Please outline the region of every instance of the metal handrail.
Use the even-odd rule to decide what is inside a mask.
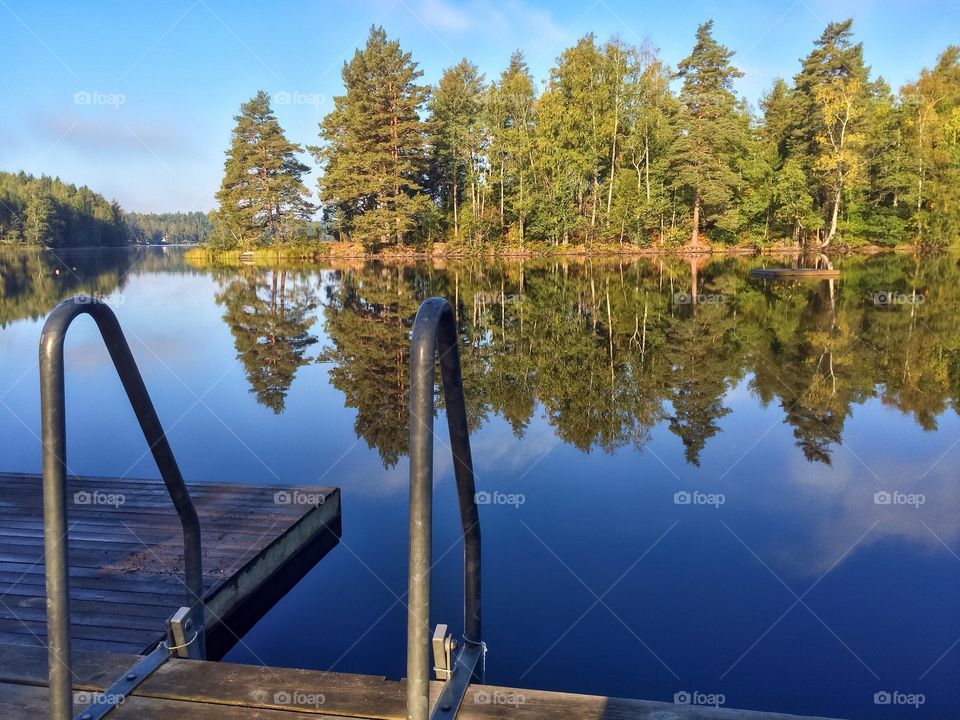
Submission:
[[[64,380],[64,339],[69,326],[81,314],[91,315],[97,325],[179,516],[183,531],[186,598],[197,634],[200,656],[204,656],[203,585],[200,527],[196,512],[171,449],[131,352],[115,315],[108,306],[96,299],[78,296],[62,302],[53,309],[43,326],[39,350],[42,432],[44,541],[46,570],[48,668],[51,720],[70,720],[72,716],[72,684],[69,601],[69,569],[66,514],[66,434]]]
[[[481,541],[473,469],[458,347],[457,329],[452,308],[445,299],[433,297],[421,304],[414,323],[411,340],[409,578],[407,646],[407,720],[427,720],[429,707],[430,655],[431,635],[429,621],[432,533],[434,385],[436,359],[438,354],[458,495],[464,541],[464,650],[461,657],[469,651],[473,662],[482,654],[480,584]],[[448,685],[458,679],[464,688],[473,674],[474,664],[467,671],[455,672]],[[442,696],[437,706],[444,706]]]

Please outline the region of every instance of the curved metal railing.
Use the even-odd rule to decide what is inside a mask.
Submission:
[[[72,693],[69,600],[69,569],[66,514],[66,435],[64,381],[64,340],[71,323],[82,314],[90,315],[97,325],[179,516],[183,528],[186,599],[203,657],[204,637],[202,598],[203,588],[200,527],[196,512],[171,449],[118,321],[110,308],[99,300],[80,296],[62,302],[49,314],[42,331],[39,350],[43,455],[44,539],[46,569],[48,664],[51,720],[69,720],[72,716]]]
[[[463,691],[474,675],[477,662],[483,653],[480,631],[480,518],[477,508],[466,406],[464,402],[456,324],[450,303],[441,298],[430,298],[421,305],[413,325],[410,353],[410,555],[409,602],[407,616],[407,720],[426,720],[429,708],[430,666],[430,577],[432,540],[434,368],[439,353],[441,379],[459,500],[464,547],[463,590],[463,647],[459,659],[437,702],[437,716],[456,714]]]
[[[442,298],[429,298],[421,304],[413,326],[411,346],[409,587],[407,645],[407,720],[427,720],[429,707],[430,655],[431,634],[429,621],[432,532],[434,383],[436,362],[438,354],[464,539],[464,646],[438,701],[434,717],[455,717],[465,687],[474,676],[478,660],[482,662],[480,582],[481,540],[459,354],[456,322],[450,304]]]

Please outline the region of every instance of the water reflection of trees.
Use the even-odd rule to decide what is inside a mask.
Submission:
[[[0,250],[0,328],[22,319],[40,319],[61,301],[76,294],[107,296],[119,288],[139,255],[126,251],[56,251],[36,249],[24,250]]]
[[[106,297],[123,288],[131,274],[149,272],[174,272],[200,274],[199,270],[187,265],[183,260],[183,253],[171,248],[80,249],[0,248],[0,328],[23,319],[36,320],[44,316],[59,302],[74,295],[81,294]]]
[[[228,277],[215,301],[225,307],[224,319],[233,335],[238,357],[244,366],[251,389],[258,401],[278,414],[284,410],[287,396],[297,370],[312,361],[304,356],[309,346],[318,341],[309,331],[316,319],[309,314],[317,307],[316,291],[308,278],[299,273],[289,273],[285,270],[259,270],[251,269]]]
[[[539,404],[561,439],[585,451],[644,445],[654,427],[662,423],[682,441],[687,462],[697,465],[707,443],[720,432],[722,418],[729,413],[727,390],[744,379],[763,404],[777,403],[807,460],[829,463],[853,407],[875,397],[911,416],[923,429],[935,429],[938,416],[956,401],[960,384],[960,328],[953,312],[960,295],[953,281],[957,270],[948,258],[880,257],[842,261],[842,282],[774,283],[747,279],[754,260],[642,261],[631,263],[526,262],[489,266],[468,263],[435,268],[371,264],[336,272],[325,282],[327,331],[332,344],[322,356],[331,363],[331,380],[357,411],[356,431],[391,464],[406,450],[407,338],[419,301],[430,294],[454,299],[464,344],[463,359],[471,426],[476,427],[498,414],[522,437]],[[874,304],[872,295],[879,290],[926,293],[923,304],[891,307]]]

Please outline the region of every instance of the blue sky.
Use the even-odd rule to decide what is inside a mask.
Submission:
[[[868,63],[896,88],[911,79],[951,42],[960,43],[960,14],[956,2],[921,0],[769,0],[765,2],[662,2],[612,0],[543,2],[535,0],[335,0],[324,2],[270,2],[192,0],[146,3],[117,2],[57,3],[40,0],[0,0],[0,169],[56,175],[67,181],[88,185],[133,211],[212,209],[233,118],[240,104],[262,88],[275,96],[274,108],[290,139],[305,145],[317,142],[317,125],[341,90],[340,68],[374,23],[383,25],[421,65],[426,82],[435,82],[442,70],[466,56],[491,78],[500,73],[514,49],[523,49],[537,78],[544,78],[558,53],[589,31],[604,39],[615,34],[636,45],[648,39],[671,65],[689,54],[697,24],[713,16],[717,38],[736,52],[734,61],[745,73],[737,89],[754,104],[777,76],[791,77],[827,21],[852,17]]]

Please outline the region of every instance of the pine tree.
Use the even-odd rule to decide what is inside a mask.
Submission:
[[[684,111],[681,117],[681,134],[678,140],[675,167],[678,187],[692,195],[692,223],[691,246],[698,246],[700,223],[708,224],[731,203],[738,178],[735,166],[746,140],[748,124],[746,114],[738,104],[733,91],[733,80],[743,74],[729,62],[733,52],[716,42],[712,35],[713,20],[699,26],[696,35],[697,41],[691,55],[679,63],[677,75],[684,80],[680,96]]]
[[[325,171],[320,183],[320,195],[341,236],[358,240],[368,245],[391,242],[402,243],[410,237],[419,215],[428,207],[429,199],[422,193],[428,158],[426,128],[419,115],[427,98],[427,88],[416,83],[423,74],[408,53],[403,51],[397,41],[389,41],[382,27],[371,27],[365,48],[357,51],[341,72],[347,93],[334,98],[335,108],[321,123],[320,135],[325,144],[313,150]]]
[[[221,189],[215,194],[220,206],[216,216],[216,242],[226,246],[251,246],[266,242],[284,242],[289,239],[296,221],[307,220],[316,208],[308,201],[309,193],[302,181],[302,175],[310,169],[296,158],[296,153],[303,152],[303,148],[288,141],[270,106],[268,94],[260,90],[252,99],[242,105],[232,135],[231,147],[227,152]]]

